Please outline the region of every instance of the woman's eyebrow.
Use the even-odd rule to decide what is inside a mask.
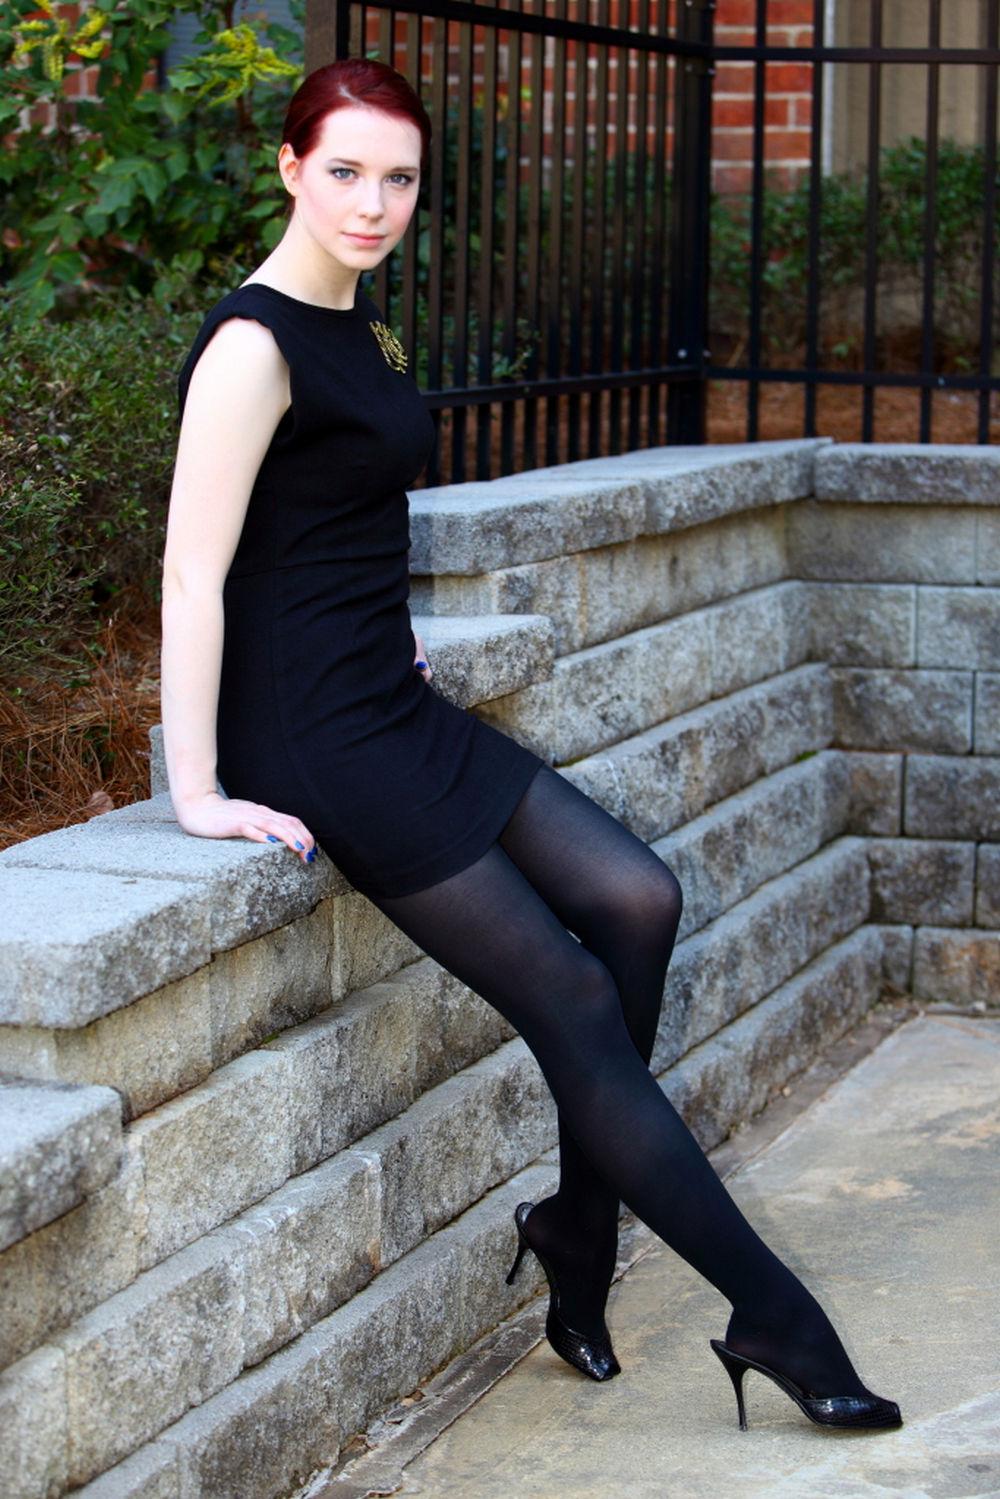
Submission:
[[[327,165],[334,161],[353,167],[360,167],[365,164],[345,158],[335,157],[328,159]],[[388,169],[391,171],[415,171],[419,169],[413,164],[408,164],[403,166],[398,166]]]

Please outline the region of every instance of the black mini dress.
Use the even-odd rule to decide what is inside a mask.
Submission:
[[[224,583],[224,638],[217,720],[217,777],[225,793],[298,816],[354,887],[370,897],[406,895],[437,883],[473,863],[495,841],[533,777],[546,762],[517,741],[441,696],[414,666],[416,651],[409,611],[409,513],[407,492],[434,451],[435,426],[400,345],[359,283],[353,309],[333,309],[306,302],[259,282],[231,290],[208,312],[178,374],[180,415],[195,364],[216,328],[229,317],[251,318],[269,327],[290,370],[291,405],[281,417],[255,479],[239,541]]]

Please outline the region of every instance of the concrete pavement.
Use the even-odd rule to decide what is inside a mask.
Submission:
[[[610,1294],[608,1320],[623,1373],[605,1384],[592,1383],[560,1360],[543,1339],[544,1296],[429,1384],[368,1437],[375,1449],[346,1463],[316,1497],[394,1492],[454,1499],[702,1499],[847,1499],[862,1495],[936,1499],[1000,1496],[1000,1256],[1000,1017],[930,1006],[871,1018],[711,1157],[751,1223],[822,1301],[865,1383],[900,1403],[904,1426],[881,1432],[837,1432],[817,1427],[769,1380],[750,1371],[744,1381],[749,1431],[739,1431],[733,1387],[707,1341],[724,1335],[729,1302],[640,1223],[623,1234],[624,1254],[637,1257]]]

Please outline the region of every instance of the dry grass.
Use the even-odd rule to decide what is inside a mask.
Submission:
[[[120,598],[103,623],[80,685],[68,686],[54,677],[7,680],[0,691],[0,847],[7,847],[47,831],[78,823],[149,795],[149,728],[159,720],[159,614],[136,596]]]

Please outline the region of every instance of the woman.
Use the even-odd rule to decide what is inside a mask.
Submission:
[[[604,1317],[616,1256],[619,1198],[733,1303],[725,1341],[710,1340],[734,1382],[743,1427],[742,1378],[748,1367],[770,1375],[820,1425],[899,1426],[899,1408],[864,1387],[819,1303],[756,1235],[649,1070],[664,981],[682,907],[678,881],[650,847],[527,748],[439,696],[408,612],[408,488],[425,468],[435,431],[400,344],[358,282],[401,241],[416,204],[430,140],[430,120],[404,77],[382,62],[355,57],[313,71],[291,99],[276,164],[293,205],[285,236],[251,276],[210,310],[179,374],[181,422],[164,557],[162,699],[165,754],[177,821],[191,835],[280,841],[307,863],[321,846],[357,888],[430,955],[511,1021],[537,1059],[559,1107],[560,1181],[554,1196],[516,1208],[517,1266],[526,1245],[538,1255],[551,1287],[547,1333],[557,1353],[598,1381],[619,1373]]]

